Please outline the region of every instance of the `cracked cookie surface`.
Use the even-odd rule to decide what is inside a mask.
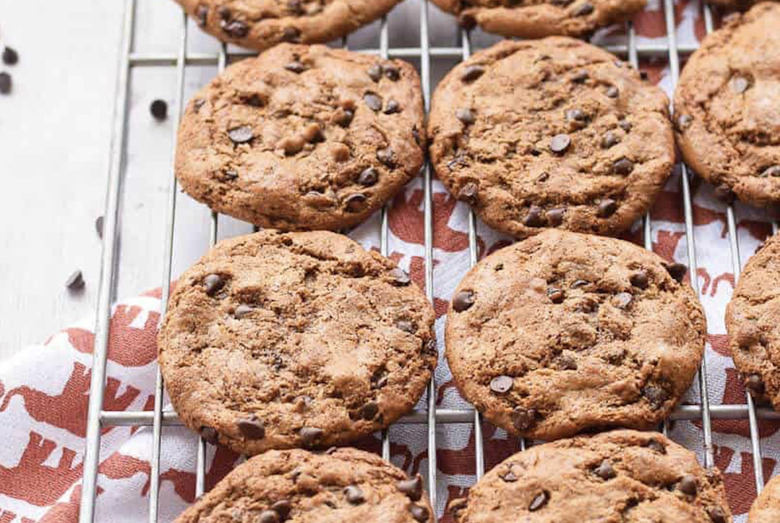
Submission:
[[[661,521],[665,523],[730,523],[732,518],[727,502],[722,478],[717,469],[702,469],[692,452],[658,433],[620,430],[592,436],[583,436],[532,447],[509,458],[491,470],[470,490],[467,498],[450,504],[456,523],[639,523]]]
[[[667,111],[668,100],[659,88],[644,82],[636,71],[609,53],[587,43],[564,37],[552,37],[535,41],[505,41],[477,54],[451,71],[435,91],[429,125],[431,159],[438,176],[454,196],[470,204],[486,224],[521,239],[550,227],[600,234],[616,234],[627,229],[648,210],[670,174],[675,156],[673,134]]]
[[[323,43],[342,37],[375,20],[392,10],[401,0],[176,0],[202,29],[222,41],[261,51],[283,42],[308,44]]]
[[[764,489],[752,505],[748,515],[747,523],[775,523],[780,522],[780,477],[776,476],[765,485]]]
[[[407,478],[404,472],[373,454],[353,449],[336,449],[323,454],[297,450],[270,451],[255,457],[240,465],[180,516],[175,523],[208,523],[225,522],[268,523],[344,522],[423,523],[435,520],[427,496],[423,491],[421,477]]]
[[[256,57],[234,64],[197,94],[188,105],[179,131],[175,173],[184,191],[215,210],[264,227],[291,230],[314,229],[340,229],[355,226],[377,210],[418,173],[423,162],[425,141],[423,104],[418,74],[410,64],[397,60],[380,60],[371,56],[319,46],[283,44]]]
[[[439,7],[458,16],[462,26],[469,28],[478,25],[485,31],[502,35],[506,37],[539,38],[554,35],[561,35],[577,37],[587,37],[599,28],[626,21],[633,15],[643,10],[647,0],[431,0]]]
[[[626,241],[551,229],[496,252],[479,262],[464,278],[453,295],[446,326],[446,356],[455,381],[464,398],[475,406],[489,421],[515,435],[547,440],[571,436],[580,432],[616,427],[644,429],[653,427],[670,414],[693,380],[704,350],[706,327],[703,311],[692,289],[683,280],[686,268],[677,264],[667,264],[658,256]]]
[[[780,406],[780,236],[774,236],[766,241],[763,247],[750,258],[738,282],[726,312],[726,325],[729,336],[729,344],[731,355],[745,386],[758,400],[763,402],[770,400],[777,410]]]
[[[675,111],[678,143],[685,161],[696,173],[716,187],[716,195],[727,202],[737,198],[746,203],[776,211],[780,202],[780,86],[780,35],[777,30],[780,25],[780,3],[767,2],[755,6],[745,14],[736,14],[729,17],[722,27],[706,37],[701,46],[691,57],[683,70],[675,95]]]
[[[158,338],[160,363],[169,397],[184,424],[211,442],[219,442],[240,453],[255,454],[269,449],[341,445],[390,425],[417,404],[437,362],[433,310],[422,292],[393,262],[363,248],[351,239],[331,232],[289,233],[270,230],[221,242],[179,278]]]

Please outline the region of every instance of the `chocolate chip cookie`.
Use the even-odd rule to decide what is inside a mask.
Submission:
[[[424,492],[421,477],[408,478],[402,471],[375,455],[354,449],[337,449],[321,454],[297,450],[271,451],[255,457],[240,465],[178,518],[175,523],[215,522],[220,521],[263,523],[297,523],[323,521],[352,523],[357,522],[415,523],[435,522],[435,516]]]
[[[176,0],[203,30],[221,40],[260,51],[270,48],[279,43],[286,42],[311,44],[322,43],[343,37],[387,13],[402,0],[251,0],[247,1],[229,0]]]
[[[780,235],[769,239],[765,244],[748,262],[739,280],[726,313],[726,325],[730,338],[729,346],[734,363],[743,377],[746,388],[760,401],[770,400],[780,410],[780,369],[775,364],[780,358]]]
[[[197,94],[186,108],[179,134],[175,171],[183,190],[215,210],[261,226],[289,230],[346,228],[358,224],[378,209],[420,171],[424,157],[424,113],[419,77],[412,66],[400,60],[384,60],[361,54],[319,46],[282,44],[254,58],[234,64]]]
[[[600,234],[616,234],[627,229],[648,210],[672,170],[675,153],[672,128],[668,117],[667,98],[658,87],[645,83],[637,72],[609,53],[587,43],[564,37],[552,37],[535,41],[505,41],[477,54],[451,71],[436,90],[430,117],[431,156],[437,175],[456,197],[469,203],[487,225],[522,239],[550,227]]]
[[[748,9],[752,6],[760,2],[760,0],[709,0],[708,4],[709,3],[720,8],[727,10],[738,10],[743,11]],[[778,1],[776,0],[767,0],[770,1]]]
[[[732,15],[722,27],[705,38],[700,49],[692,55],[682,73],[675,95],[677,139],[685,161],[697,174],[714,185],[718,196],[727,201],[736,198],[754,206],[775,209],[780,202],[780,110],[780,56],[776,51],[780,46],[780,3],[761,3],[742,15]]]
[[[270,230],[221,242],[179,278],[158,338],[160,363],[169,397],[184,424],[211,442],[225,444],[239,453],[254,454],[270,449],[298,447],[324,447],[343,444],[388,426],[414,407],[426,387],[437,361],[433,310],[420,289],[391,261],[362,247],[351,239],[331,232],[289,233]]]
[[[780,522],[780,477],[777,476],[766,484],[764,489],[753,504],[749,512],[747,523],[776,523]]]
[[[484,259],[467,274],[454,293],[446,323],[446,357],[459,390],[490,422],[514,434],[548,441],[606,427],[651,428],[668,416],[690,385],[703,355],[706,327],[704,314],[693,290],[683,281],[686,267],[664,262],[660,257],[633,244],[621,240],[550,229],[538,235],[502,249]]]
[[[514,455],[488,472],[469,492],[468,497],[452,503],[450,507],[457,523],[557,523],[648,522],[681,523],[728,523],[732,521],[721,476],[717,469],[704,470],[690,451],[657,433],[620,430],[592,436],[585,436],[539,445]]]
[[[643,10],[647,0],[622,0],[618,1],[602,0],[431,0],[439,7],[458,16],[461,24],[468,29],[478,25],[487,32],[495,33],[508,37],[539,38],[554,35],[586,37],[599,28],[628,20],[635,14]]]

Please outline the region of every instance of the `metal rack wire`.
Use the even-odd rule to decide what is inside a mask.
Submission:
[[[149,522],[157,523],[160,486],[160,461],[163,427],[180,424],[175,412],[163,410],[163,381],[158,368],[153,412],[103,411],[103,392],[105,384],[111,308],[118,263],[117,235],[126,152],[130,71],[134,68],[156,66],[174,67],[176,72],[176,100],[174,104],[173,128],[176,133],[184,102],[184,86],[187,66],[216,65],[220,73],[230,61],[252,55],[246,52],[229,53],[224,44],[216,54],[187,52],[188,32],[187,16],[182,13],[179,23],[180,39],[176,54],[139,54],[133,48],[137,0],[124,0],[125,13],[120,67],[118,75],[106,203],[104,243],[97,313],[80,517],[81,523],[92,523],[95,515],[101,429],[106,426],[151,426],[153,439],[149,496]],[[707,359],[705,354],[698,376],[700,404],[679,406],[669,419],[702,421],[704,466],[713,466],[712,419],[747,419],[749,423],[757,493],[763,488],[762,462],[758,426],[758,419],[780,419],[780,415],[770,409],[756,408],[748,393],[746,405],[710,405],[707,378]],[[474,423],[476,476],[481,477],[486,469],[481,417],[474,409],[445,409],[436,407],[436,377],[429,384],[425,409],[417,409],[400,420],[400,424],[425,424],[427,428],[428,467],[427,484],[432,506],[436,508],[437,463],[436,424]],[[420,47],[393,48],[389,44],[389,29],[386,17],[381,20],[378,48],[357,50],[385,58],[419,58],[425,109],[429,110],[431,94],[431,59],[467,59],[471,53],[471,39],[468,31],[461,31],[459,47],[434,47],[429,43],[428,0],[420,0]],[[667,45],[638,44],[633,25],[626,24],[626,43],[606,46],[607,50],[625,58],[637,68],[640,58],[667,58],[673,84],[678,82],[680,57],[694,51],[695,47],[677,45],[673,0],[663,0],[663,7],[667,32]],[[433,302],[434,288],[433,253],[433,174],[427,162],[421,174],[424,196],[424,229],[425,293]],[[162,316],[166,309],[171,281],[178,186],[171,168],[165,226],[165,252],[162,283]],[[693,206],[689,172],[683,164],[681,168],[682,195],[689,273],[694,283],[698,274],[693,219]],[[727,211],[729,242],[734,278],[738,278],[741,266],[735,210],[730,204]],[[208,444],[200,438],[197,446],[196,495],[204,493]],[[468,213],[469,262],[473,266],[478,261],[477,220],[473,212]],[[389,236],[387,207],[380,212],[380,252],[387,256]],[[652,223],[649,213],[643,222],[644,246],[652,250]],[[210,245],[216,243],[220,216],[211,213]],[[382,456],[390,458],[390,438],[388,430],[382,433]],[[706,5],[704,11],[707,33],[713,29],[713,16]],[[699,285],[694,286],[700,295]]]

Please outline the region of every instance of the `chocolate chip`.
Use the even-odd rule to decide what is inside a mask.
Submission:
[[[678,490],[679,490],[685,494],[693,496],[697,494],[697,483],[696,478],[692,475],[686,475],[681,478],[677,485]]]
[[[587,71],[585,70],[578,70],[572,77],[572,81],[576,83],[582,83],[589,79],[589,75]]]
[[[484,74],[485,70],[484,66],[478,65],[470,65],[466,67],[461,75],[461,80],[467,83],[472,82],[479,78]]]
[[[761,174],[762,177],[780,177],[780,165],[774,165],[765,169]]]
[[[218,433],[214,428],[206,426],[202,426],[200,429],[200,436],[207,442],[214,445],[218,444]]]
[[[614,86],[610,86],[606,91],[606,96],[610,98],[616,98],[619,96],[619,92],[618,88]]]
[[[565,119],[572,121],[578,121],[583,122],[587,120],[587,117],[583,111],[575,108],[576,109],[570,109],[565,112]]]
[[[630,276],[629,280],[630,280],[631,285],[640,289],[646,289],[649,284],[649,279],[648,275],[646,271],[638,271]]]
[[[500,478],[505,482],[512,483],[517,481],[518,479],[515,473],[514,473],[511,469],[504,473],[499,475]]]
[[[250,142],[254,137],[253,131],[251,126],[247,125],[244,125],[228,130],[228,135],[231,141],[236,144],[241,144]]]
[[[285,520],[289,515],[292,509],[292,503],[288,500],[279,500],[271,505],[271,509],[279,515],[280,519]]]
[[[400,104],[395,100],[390,99],[387,103],[384,110],[384,113],[390,115],[388,114],[393,114],[397,113],[401,111]]]
[[[384,73],[387,78],[392,81],[397,81],[400,77],[400,72],[398,68],[393,65],[389,65],[384,67]]]
[[[413,518],[420,523],[424,523],[428,521],[430,516],[429,512],[427,508],[423,506],[415,504],[411,506],[410,511]]]
[[[577,279],[571,284],[571,288],[574,289],[586,286],[590,284],[591,283],[587,280],[581,279]]]
[[[755,394],[762,394],[765,389],[764,384],[761,377],[757,374],[750,374],[745,381],[745,385],[749,390]]]
[[[85,283],[82,272],[79,269],[69,276],[65,283],[66,288],[71,291],[77,291],[81,290],[85,287]]]
[[[746,91],[750,85],[749,80],[741,76],[736,76],[731,79],[729,85],[730,89],[736,94],[740,94]]]
[[[217,12],[221,20],[228,20],[231,18],[231,14],[229,8],[223,6],[218,8]]]
[[[198,20],[199,27],[203,27],[207,26],[209,9],[206,5],[199,5],[196,11],[196,15]]]
[[[513,378],[509,376],[502,375],[493,378],[490,383],[489,386],[492,392],[499,394],[504,394],[513,388]]]
[[[418,474],[413,478],[397,482],[397,487],[399,491],[407,496],[413,501],[418,501],[421,499],[423,490],[423,484],[422,477]]]
[[[263,421],[259,419],[254,414],[251,417],[237,421],[237,426],[239,430],[245,438],[252,440],[257,440],[265,438],[265,430]]]
[[[321,439],[325,432],[322,429],[313,427],[304,427],[299,430],[299,435],[302,440],[303,446],[312,446],[316,444]]]
[[[282,40],[286,42],[293,42],[298,40],[301,34],[300,30],[295,27],[289,26],[284,28],[282,36]]]
[[[528,508],[529,512],[534,512],[541,509],[547,504],[549,499],[549,494],[545,491],[540,492],[542,493],[537,494],[531,502]]]
[[[450,502],[447,508],[453,517],[457,521],[460,517],[461,513],[466,507],[468,503],[467,498],[459,498]]]
[[[348,127],[351,123],[354,117],[354,111],[350,109],[344,108],[339,108],[334,115],[333,121],[338,125],[342,127]]]
[[[668,394],[663,388],[653,385],[648,385],[642,389],[642,395],[647,399],[650,404],[654,409],[658,409],[662,407],[668,398]]]
[[[376,169],[372,167],[368,167],[361,172],[358,179],[358,184],[368,187],[375,185],[378,181],[379,173]]]
[[[167,103],[163,100],[157,99],[152,102],[150,106],[150,112],[156,120],[161,121],[167,119],[168,113],[168,107]]]
[[[294,60],[285,65],[284,68],[289,71],[298,74],[300,74],[308,69],[303,63],[298,60]]]
[[[407,320],[399,320],[396,322],[396,326],[398,329],[408,333],[413,334],[417,331],[417,327],[414,322]]]
[[[249,33],[249,29],[248,25],[244,22],[240,20],[225,21],[223,20],[220,25],[223,31],[233,38],[241,38],[245,37]]]
[[[689,128],[693,121],[693,119],[690,115],[682,114],[677,119],[677,123],[678,129],[683,130]]]
[[[661,454],[666,454],[666,449],[664,444],[660,441],[656,439],[650,439],[645,446],[650,449]]]
[[[526,431],[535,425],[536,412],[534,409],[529,409],[519,406],[513,410],[512,419],[513,426],[519,431]]]
[[[469,290],[459,292],[452,301],[453,310],[456,312],[462,312],[467,310],[472,307],[475,301],[475,297],[474,292]]]
[[[471,109],[465,108],[461,108],[456,110],[456,116],[458,120],[467,125],[472,125],[475,121],[475,117]]]
[[[565,134],[558,134],[553,137],[550,142],[550,150],[555,153],[562,153],[566,151],[570,146],[571,142],[569,135]]]
[[[572,15],[577,16],[586,16],[594,12],[594,7],[590,2],[585,2],[576,8]]]
[[[560,369],[565,370],[577,370],[578,366],[576,360],[572,356],[568,355],[561,355],[558,359],[558,365]]]
[[[687,268],[685,265],[678,263],[665,263],[664,265],[667,271],[673,279],[681,283],[687,273]]]
[[[359,505],[365,502],[365,496],[363,492],[359,487],[354,485],[351,485],[344,488],[344,494],[348,502],[353,505]]]
[[[612,215],[616,212],[617,208],[617,202],[611,198],[607,198],[600,201],[598,205],[597,211],[597,215],[602,218],[606,218]]]
[[[623,175],[628,175],[633,171],[634,167],[634,163],[630,160],[626,158],[622,158],[613,163],[613,170],[616,174]]]
[[[278,514],[274,511],[270,510],[265,510],[260,513],[257,520],[257,523],[280,523],[280,519]]]
[[[559,208],[554,209],[546,211],[546,217],[549,225],[554,227],[562,224],[565,212],[565,209]]]
[[[368,199],[366,195],[362,193],[353,193],[348,196],[344,199],[344,203],[345,207],[348,212],[359,212],[365,209],[366,205]]]
[[[2,60],[4,64],[9,65],[15,65],[19,62],[19,57],[17,51],[10,47],[6,46],[3,51],[2,56]]]
[[[631,131],[632,127],[632,125],[629,121],[625,120],[620,120],[617,125],[627,133]]]
[[[0,72],[0,94],[9,94],[12,90],[12,78],[9,73],[5,72]]]
[[[608,149],[618,144],[620,141],[619,137],[614,133],[609,131],[603,136],[601,144],[602,148]]]
[[[553,303],[558,304],[562,303],[564,300],[564,294],[562,290],[558,288],[550,287],[552,288],[548,288],[547,293],[548,296]]]
[[[608,480],[613,478],[617,475],[613,467],[609,461],[605,459],[594,469],[594,473],[599,477],[604,480]]]
[[[234,318],[240,319],[246,316],[251,313],[254,309],[250,306],[245,304],[241,304],[235,309],[234,314]]]
[[[648,81],[649,79],[649,74],[645,71],[640,71],[639,73],[641,81]]]
[[[104,222],[104,218],[103,216],[99,216],[95,221],[95,229],[98,236],[101,240],[103,238]]]
[[[225,170],[223,174],[225,179],[231,181],[229,180],[234,180],[238,178],[238,172],[237,172],[233,170]]]
[[[719,507],[715,506],[711,506],[706,509],[707,514],[712,522],[713,523],[726,523],[727,519],[724,511]]]
[[[209,274],[204,278],[203,283],[205,290],[206,294],[210,296],[214,296],[224,285],[224,281],[219,274]]]
[[[391,167],[395,167],[395,155],[393,149],[390,147],[386,147],[388,148],[379,149],[376,154],[377,159],[386,166]]]
[[[615,295],[614,303],[616,307],[621,309],[625,309],[629,307],[633,300],[633,296],[630,293],[624,292]]]
[[[377,93],[369,92],[364,95],[364,101],[369,108],[376,112],[380,111],[382,109],[383,101],[381,97]]]
[[[390,273],[390,275],[393,279],[395,285],[403,286],[407,286],[411,283],[411,279],[407,273],[403,270],[399,268],[394,268]]]
[[[478,191],[478,185],[473,182],[468,182],[461,188],[458,194],[458,198],[470,204],[470,205],[474,205],[477,201]]]
[[[529,227],[539,227],[544,226],[543,211],[539,206],[532,205],[529,210],[527,215],[523,218],[523,224]]]
[[[380,82],[382,75],[382,66],[379,64],[375,64],[370,67],[367,71],[368,76],[375,82]]]

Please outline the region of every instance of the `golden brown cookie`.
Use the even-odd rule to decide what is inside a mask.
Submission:
[[[289,230],[322,229],[336,230],[357,225],[377,210],[420,171],[424,157],[424,112],[419,77],[411,64],[396,60],[381,60],[367,55],[319,46],[282,44],[258,56],[233,65],[193,97],[184,114],[178,138],[175,173],[184,191],[213,209],[261,226]]]
[[[345,237],[331,232],[289,233],[267,230],[221,242],[179,278],[158,338],[160,365],[171,401],[184,424],[213,443],[219,442],[241,453],[254,454],[271,449],[341,445],[388,426],[414,407],[426,387],[437,360],[433,326],[435,313],[420,289],[391,261]]]
[[[633,15],[645,8],[646,0],[432,0],[439,7],[458,16],[462,25],[469,28],[479,25],[483,30],[508,37],[539,38],[555,35],[586,37],[599,28],[628,20]]]
[[[204,31],[223,41],[261,51],[283,42],[311,44],[324,43],[343,37],[389,12],[400,0],[176,0]]]
[[[755,6],[745,14],[731,16],[721,28],[707,36],[684,68],[675,95],[677,139],[685,161],[697,174],[714,185],[718,196],[727,201],[737,198],[756,207],[775,208],[780,202],[780,84],[780,31],[780,4],[767,2]]]
[[[475,406],[490,422],[514,434],[547,441],[579,433],[613,427],[651,429],[670,414],[692,382],[703,355],[706,331],[705,316],[694,292],[683,280],[685,267],[665,263],[658,255],[625,241],[552,229],[496,252],[479,262],[464,278],[453,295],[446,326],[446,356],[455,381],[464,398]]]
[[[658,433],[621,430],[591,436],[583,436],[540,445],[514,455],[488,472],[470,491],[467,498],[453,503],[451,507],[457,523],[676,523],[730,523],[732,519],[721,475],[716,469],[703,470],[693,453]]]
[[[314,454],[304,450],[271,451],[255,457],[240,465],[176,519],[176,523],[214,523],[218,522],[277,523],[341,522],[348,523],[382,522],[387,523],[423,523],[435,521],[435,516],[424,492],[421,477],[407,478],[404,472],[373,454],[349,448]]]
[[[675,152],[672,128],[668,116],[668,100],[659,88],[642,80],[639,73],[606,51],[581,41],[563,37],[552,37],[534,41],[505,41],[477,54],[451,71],[435,91],[429,125],[431,160],[438,176],[454,196],[469,203],[486,224],[521,239],[550,227],[600,234],[616,234],[627,229],[649,209],[673,168]]]
[[[763,401],[770,400],[776,408],[780,408],[780,369],[778,363],[780,356],[780,236],[774,236],[749,260],[739,280],[726,313],[726,325],[730,338],[729,346],[733,360],[743,379],[746,387],[757,399]]]
[[[780,477],[776,476],[766,484],[763,491],[754,502],[749,512],[747,523],[780,523]]]

